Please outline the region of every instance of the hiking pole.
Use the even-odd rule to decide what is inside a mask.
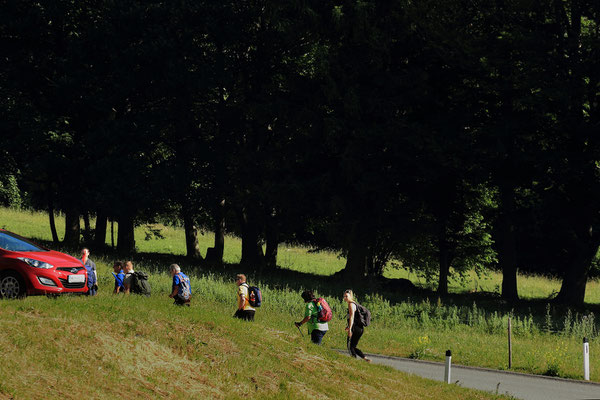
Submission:
[[[299,325],[297,325],[294,321],[294,324],[297,328],[300,333],[301,333],[302,337],[304,336],[304,335],[301,330]]]

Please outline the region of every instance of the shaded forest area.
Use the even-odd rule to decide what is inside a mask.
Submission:
[[[278,244],[285,242],[338,251],[348,260],[340,278],[349,280],[380,275],[388,261],[438,279],[438,293],[447,293],[449,275],[496,267],[503,272],[502,298],[517,300],[517,270],[559,276],[564,280],[555,301],[582,306],[588,277],[598,271],[600,199],[600,2],[589,0],[432,0],[414,1],[242,0],[229,2],[173,0],[22,1],[3,0],[0,16],[0,130],[0,203],[48,210],[54,241],[59,242],[53,218],[55,210],[66,214],[65,243],[104,246],[109,220],[118,222],[118,249],[125,253],[135,251],[134,226],[156,220],[185,226],[187,254],[209,264],[222,263],[224,234],[229,231],[242,237],[242,264],[275,268]],[[197,243],[199,228],[214,232],[214,244],[203,259]]]

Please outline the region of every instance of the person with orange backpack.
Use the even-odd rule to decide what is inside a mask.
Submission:
[[[294,323],[298,328],[305,323],[307,322],[308,332],[311,336],[311,341],[316,344],[320,345],[324,336],[328,330],[328,321],[330,321],[332,317],[332,312],[330,307],[326,301],[321,297],[316,299],[312,291],[304,291],[301,295],[306,304],[305,309],[304,318],[302,321]]]

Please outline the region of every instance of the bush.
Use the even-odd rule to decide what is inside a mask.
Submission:
[[[0,205],[7,207],[17,208],[21,208],[23,202],[21,196],[16,177],[13,175],[9,175],[4,177],[0,177]]]

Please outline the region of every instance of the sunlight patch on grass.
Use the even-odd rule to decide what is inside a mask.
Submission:
[[[281,243],[278,250],[278,265],[285,269],[322,276],[328,276],[345,268],[346,260],[337,253],[327,251],[313,252],[310,248]],[[137,250],[143,253],[157,253],[177,255],[185,255],[185,234],[182,228],[157,224],[145,224],[135,228]],[[15,210],[10,208],[0,208],[0,226],[26,237],[51,240],[48,215],[44,212]],[[470,272],[466,280],[449,279],[449,289],[450,293],[463,293],[482,292],[500,293],[502,273],[489,271],[481,277],[477,276],[474,272]],[[548,299],[556,295],[560,289],[561,280],[520,274],[517,280],[519,295],[522,299]],[[387,268],[384,273],[385,277],[410,279],[416,286],[435,289],[437,282],[428,282],[423,278],[404,269]],[[239,263],[241,256],[241,240],[235,236],[227,235],[225,239],[224,262],[233,264]],[[585,299],[588,304],[600,304],[600,278],[588,282]],[[212,232],[204,231],[198,238],[201,253],[205,255],[206,249],[214,245],[214,238]],[[64,216],[56,214],[56,223],[59,239],[64,233]],[[147,234],[150,228],[158,230],[164,238],[159,239]],[[110,246],[110,223],[106,243]],[[92,227],[96,221],[91,219]],[[148,236],[153,238],[149,240],[144,240]],[[115,232],[119,225],[115,223]],[[107,259],[107,264],[113,261]]]

